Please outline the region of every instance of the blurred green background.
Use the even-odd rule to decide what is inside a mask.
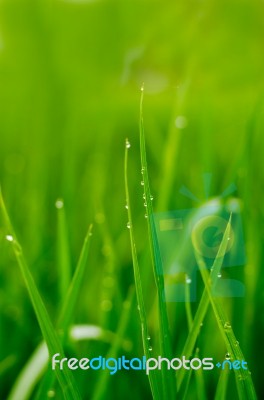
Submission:
[[[69,260],[74,270],[88,224],[93,222],[94,226],[89,263],[75,316],[76,323],[97,325],[108,331],[116,332],[123,303],[134,280],[125,206],[124,177],[123,171],[125,139],[130,138],[129,177],[133,215],[139,255],[144,272],[150,268],[142,195],[138,130],[140,87],[145,84],[144,113],[148,160],[154,211],[165,211],[196,206],[191,200],[179,194],[180,186],[185,185],[198,197],[204,199],[203,172],[213,173],[211,196],[219,196],[232,181],[237,185],[236,197],[241,199],[247,257],[247,265],[238,272],[246,287],[246,298],[226,300],[226,309],[249,365],[258,394],[263,393],[262,371],[264,320],[264,280],[260,273],[264,258],[263,203],[264,171],[264,142],[262,129],[264,120],[263,94],[264,84],[264,2],[259,0],[164,0],[106,1],[0,0],[0,181],[6,203],[32,272],[52,319],[56,321],[61,300],[57,250],[57,212],[55,203],[58,198],[64,199]],[[19,373],[42,337],[12,251],[5,238],[7,233],[2,222],[0,226],[1,332],[1,398],[6,398]],[[127,374],[120,372],[105,384],[104,399],[151,398],[147,377],[141,372]],[[225,348],[210,311],[199,340],[203,356],[225,355]],[[130,358],[142,355],[141,335],[136,303],[133,299],[128,325],[124,335],[126,353]],[[183,305],[177,305],[172,318],[173,350],[179,356],[187,334],[187,326]],[[71,351],[80,356],[106,354],[111,344],[100,341],[76,343]],[[158,323],[153,316],[155,289],[154,280],[145,278],[144,285],[149,322],[154,336]],[[84,399],[92,398],[99,375],[75,374]],[[205,375],[207,399],[213,398],[219,375],[218,370]],[[228,398],[237,398],[234,380],[230,379]],[[198,399],[194,382],[190,388],[189,399]],[[126,393],[132,383],[133,391]]]

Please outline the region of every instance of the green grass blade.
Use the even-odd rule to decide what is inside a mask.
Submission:
[[[187,278],[186,276],[185,285],[185,308],[187,320],[188,328],[190,332],[193,323],[193,319],[191,307],[190,298],[190,286],[188,282],[187,283]]]
[[[190,300],[190,286],[188,282],[186,276],[185,287],[185,307],[188,326],[189,331],[190,333],[193,323],[193,319]],[[204,380],[203,371],[200,369],[194,371],[196,381],[197,391],[197,398],[200,400],[206,400],[205,384]],[[198,357],[199,349],[197,348],[196,350],[195,357]],[[186,393],[188,392],[187,390]]]
[[[141,165],[141,169],[144,188],[144,195],[146,207],[146,213],[148,225],[149,238],[154,276],[157,288],[160,331],[159,337],[160,343],[161,356],[171,359],[172,358],[171,343],[168,319],[166,305],[164,295],[164,282],[161,258],[160,257],[158,242],[156,234],[153,215],[152,200],[150,189],[147,165],[144,128],[143,117],[143,95],[144,91],[142,86],[142,91],[140,105],[140,143]],[[175,398],[176,394],[176,379],[174,371],[166,371],[162,369],[163,392],[166,399]]]
[[[76,268],[72,279],[68,289],[66,297],[63,302],[62,308],[59,314],[57,328],[61,333],[60,339],[62,344],[64,344],[65,338],[71,322],[74,315],[74,310],[77,302],[87,263],[88,255],[89,254],[90,240],[92,233],[92,225],[90,225],[84,241],[78,263]],[[39,389],[36,399],[41,400],[46,394],[54,385],[54,375],[53,371],[49,369]]]
[[[202,323],[207,312],[209,305],[209,297],[206,288],[204,290],[192,324],[184,347],[181,355],[185,355],[186,357],[190,357],[193,353],[198,335],[199,335],[201,323]],[[225,231],[215,259],[210,274],[210,280],[213,286],[217,283],[218,276],[222,266],[224,256],[227,248],[231,225],[231,216]],[[178,385],[178,390],[180,390],[184,377],[185,373],[185,369],[179,370],[177,383]]]
[[[188,373],[187,379],[183,390],[183,395],[181,396],[182,400],[188,400],[188,393],[190,386],[191,380],[193,373],[192,368]]]
[[[223,308],[217,298],[212,296],[212,290],[214,287],[216,278],[218,273],[217,268],[209,274],[206,268],[203,258],[196,252],[196,258],[204,283],[219,329],[224,341],[231,360],[245,360],[244,356],[230,324]],[[248,370],[242,369],[238,370],[234,369],[239,397],[241,400],[248,399],[256,400],[256,395],[250,372]],[[228,239],[231,225],[231,216],[222,241],[223,246],[220,246],[220,250],[224,248]],[[225,251],[220,254],[220,259],[224,257]]]
[[[128,151],[129,145],[127,140],[126,144],[125,155],[125,162],[124,166],[125,178],[126,205],[128,216],[128,226],[130,235],[130,239],[132,255],[133,266],[137,300],[141,325],[144,353],[147,358],[151,358],[152,356],[149,347],[149,338],[147,320],[141,278],[140,270],[137,255],[132,219],[132,215],[131,211],[129,190],[128,183]],[[155,370],[149,372],[149,380],[153,398],[156,399],[161,399],[157,376],[157,372]]]
[[[228,398],[227,395],[227,388],[230,374],[230,370],[229,369],[225,369],[221,371],[220,377],[217,385],[216,392],[214,399],[215,400],[225,400]]]
[[[184,112],[187,94],[188,94],[190,84],[190,80],[186,80],[177,91],[171,119],[167,137],[165,147],[163,151],[163,155],[161,165],[162,182],[161,184],[159,197],[157,203],[157,208],[159,211],[166,210],[168,205],[169,200],[171,196],[173,188],[173,181],[175,177],[175,170],[177,167],[181,142],[183,133],[183,130],[177,127],[175,122],[175,118],[177,114],[181,116]]]
[[[56,353],[60,353],[62,357],[64,352],[59,339],[51,321],[45,306],[40,295],[30,271],[25,260],[21,247],[17,239],[5,206],[1,191],[0,192],[0,206],[8,233],[7,238],[9,240],[12,247],[22,275],[29,294],[30,299],[36,315],[43,337],[46,342],[50,356]],[[56,368],[56,375],[59,382],[65,398],[70,400],[81,399],[79,392],[71,372],[66,368],[62,370]]]
[[[47,366],[49,355],[47,347],[45,342],[41,342],[35,350],[26,364],[21,371],[19,375],[14,383],[7,400],[28,400],[32,393],[36,384],[40,378],[43,374]]]
[[[115,338],[111,347],[106,356],[106,359],[111,358],[116,358],[128,324],[129,323],[131,306],[134,294],[134,288],[131,288],[128,293],[126,300],[123,304],[123,308],[117,329],[116,333]],[[107,370],[104,370],[100,375],[95,388],[92,398],[92,400],[101,400],[107,397],[106,395],[107,385],[109,380],[111,376]]]
[[[92,233],[92,225],[90,225],[84,241],[80,256],[78,262],[73,278],[71,281],[65,300],[64,300],[62,309],[60,313],[58,324],[58,328],[66,331],[69,326],[74,314],[74,309],[76,305],[83,280],[88,258],[90,244],[90,240]]]
[[[65,296],[69,287],[71,279],[71,267],[69,247],[68,238],[68,232],[65,214],[64,205],[63,200],[56,200],[57,218],[58,218],[57,225],[57,255],[59,275],[60,277],[59,281],[59,285],[60,299],[62,300]]]
[[[29,400],[36,385],[43,374],[48,364],[49,356],[47,346],[45,342],[41,342],[34,351],[29,359],[21,371],[17,378],[7,399],[8,400]],[[71,327],[70,334],[71,338],[75,341],[82,340],[100,339],[105,333],[98,327],[86,325],[82,326],[82,335],[76,333],[80,330],[80,326],[76,325]],[[48,390],[46,391],[40,399],[46,398]]]

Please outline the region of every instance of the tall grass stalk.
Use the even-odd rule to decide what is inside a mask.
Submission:
[[[164,282],[162,265],[156,233],[152,205],[152,194],[151,196],[149,181],[147,165],[145,139],[143,117],[143,103],[144,87],[142,86],[140,106],[140,144],[141,168],[144,191],[144,199],[146,207],[146,213],[148,228],[148,232],[154,276],[157,289],[158,303],[158,310],[160,330],[159,335],[161,356],[172,359],[171,341],[167,311],[164,293]],[[176,384],[175,379],[176,379],[174,371],[162,369],[163,392],[165,399],[174,399],[176,395]]]
[[[126,201],[126,205],[128,216],[128,226],[130,235],[130,239],[132,256],[135,284],[137,300],[142,332],[142,337],[144,353],[147,358],[151,358],[152,356],[149,345],[149,336],[145,306],[141,277],[137,254],[137,252],[134,235],[134,231],[133,226],[129,192],[128,181],[128,150],[130,146],[129,142],[126,140],[125,157],[124,167],[125,177],[125,185]],[[160,392],[157,375],[157,371],[155,370],[149,373],[149,379],[152,395],[154,399],[158,400],[163,398]]]

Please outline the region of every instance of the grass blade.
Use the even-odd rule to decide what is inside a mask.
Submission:
[[[21,247],[17,239],[5,206],[1,191],[0,192],[0,206],[8,233],[7,238],[11,244],[29,294],[30,299],[36,315],[43,337],[46,342],[50,356],[56,353],[60,353],[62,357],[64,352],[57,334],[53,326],[45,306],[40,295],[30,271],[25,260]],[[56,368],[56,375],[66,400],[74,400],[81,399],[77,386],[70,371],[67,368],[62,370]]]
[[[57,241],[58,239],[57,248],[57,253],[59,273],[60,278],[59,281],[59,285],[60,299],[62,300],[65,296],[69,287],[71,279],[71,265],[69,252],[68,233],[67,225],[65,216],[64,205],[62,200],[57,200],[55,204],[56,205],[58,222],[57,220]]]
[[[106,359],[111,358],[116,358],[119,349],[121,345],[121,340],[122,342],[130,317],[130,311],[133,298],[134,294],[134,289],[130,288],[127,298],[123,304],[123,308],[114,341],[109,351],[106,356]],[[105,370],[101,374],[96,385],[92,398],[92,400],[101,400],[107,397],[106,394],[107,385],[111,375],[110,376],[109,371]]]
[[[219,271],[213,269],[213,271],[209,274],[203,259],[197,252],[196,254],[196,258],[204,283],[218,326],[220,332],[223,338],[231,360],[245,360],[241,349],[223,308],[219,302],[220,301],[211,294],[215,284],[215,280]],[[241,370],[234,369],[236,380],[238,393],[240,400],[249,399],[256,399],[256,395],[250,372],[248,369],[239,369]],[[231,226],[231,216],[230,218],[219,250],[226,248]],[[220,259],[224,257],[225,251],[220,254]]]
[[[36,384],[46,369],[49,357],[47,346],[45,342],[41,342],[38,346],[34,351],[30,358],[25,365],[15,381],[7,399],[8,400],[28,400],[32,393]]]
[[[149,239],[151,252],[154,276],[157,289],[158,301],[160,332],[159,338],[160,342],[160,350],[162,356],[171,359],[172,357],[171,344],[168,319],[166,305],[164,295],[164,283],[162,265],[159,250],[158,242],[155,229],[152,204],[152,197],[150,192],[150,188],[148,175],[146,155],[145,139],[143,119],[143,98],[144,88],[142,87],[140,106],[140,143],[141,165],[141,169],[144,187],[144,195],[146,207],[146,213],[148,224]],[[172,399],[176,397],[176,379],[174,371],[166,371],[162,368],[162,376],[164,397],[167,399]]]
[[[74,314],[74,309],[76,305],[83,280],[88,258],[90,243],[90,238],[92,234],[92,230],[93,226],[90,225],[84,241],[80,256],[78,262],[77,266],[70,284],[65,300],[64,300],[58,323],[58,328],[66,331],[69,326]]]
[[[49,357],[47,346],[45,342],[41,342],[34,351],[24,367],[23,368],[16,380],[9,395],[7,400],[29,400],[35,387],[46,368],[48,363]],[[75,341],[81,340],[98,339],[102,337],[103,331],[99,327],[86,325],[82,326],[76,325],[71,328],[70,333],[71,338]],[[39,398],[46,398],[48,390]],[[80,336],[80,330],[83,333]]]
[[[133,225],[132,220],[132,216],[130,204],[130,198],[128,184],[128,176],[127,172],[128,166],[128,149],[130,145],[127,140],[126,144],[125,155],[125,162],[124,166],[125,178],[126,205],[128,213],[128,226],[130,234],[130,239],[132,255],[136,293],[142,332],[142,336],[144,352],[147,358],[151,358],[152,356],[149,349],[149,338],[146,313],[140,271],[138,262],[136,246],[135,242]],[[157,373],[155,370],[150,372],[149,376],[149,380],[152,393],[153,399],[161,399],[160,391],[157,377]]]
[[[184,347],[182,353],[183,356],[190,357],[194,350],[196,342],[200,329],[201,324],[203,321],[208,309],[209,305],[209,297],[206,288],[204,290],[198,307],[190,330]],[[231,223],[231,217],[225,231],[220,245],[212,268],[210,274],[210,280],[213,286],[217,283],[218,275],[221,269],[225,253],[227,248],[230,231]],[[178,390],[180,390],[185,374],[185,370],[179,370],[177,384],[178,382]]]
[[[203,371],[200,369],[194,371],[196,381],[197,391],[197,398],[200,400],[206,400],[205,384],[204,380]],[[187,281],[187,279],[186,278],[185,285],[185,306],[189,333],[191,329],[193,324],[193,318],[191,309],[190,296],[190,286]],[[198,357],[199,353],[199,349],[197,347],[195,354],[195,358]],[[186,392],[187,394],[187,389]]]
[[[60,338],[62,344],[64,344],[65,338],[74,314],[74,311],[77,301],[84,275],[88,257],[90,244],[90,238],[92,234],[92,225],[90,225],[84,241],[78,263],[69,287],[59,315],[57,327],[61,334]],[[36,399],[40,400],[47,395],[46,394],[53,386],[55,381],[53,371],[49,369],[39,389]]]
[[[224,369],[223,371],[222,369],[220,376],[217,386],[216,393],[214,399],[215,400],[225,400],[227,397],[227,389],[230,373],[229,369]]]

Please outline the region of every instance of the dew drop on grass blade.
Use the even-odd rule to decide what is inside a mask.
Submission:
[[[147,358],[151,358],[152,356],[150,351],[149,342],[149,338],[144,298],[140,272],[134,235],[134,232],[132,219],[132,215],[130,203],[130,197],[128,183],[128,148],[126,145],[125,154],[124,170],[125,178],[125,188],[127,209],[130,238],[133,265],[135,284],[138,307],[141,325],[142,332],[142,336],[144,352]],[[159,386],[157,376],[157,371],[155,370],[150,372],[149,376],[149,380],[153,398],[157,400],[161,399]]]
[[[167,311],[164,295],[164,283],[162,265],[155,227],[152,204],[152,198],[150,190],[146,152],[143,116],[143,98],[144,90],[141,91],[140,110],[140,144],[141,166],[142,175],[143,179],[144,195],[146,206],[146,210],[149,240],[154,276],[157,289],[158,301],[158,308],[160,331],[159,330],[160,349],[162,357],[172,359],[171,341]],[[163,391],[164,397],[174,399],[176,396],[176,378],[174,370],[165,370],[164,368],[161,370]]]

